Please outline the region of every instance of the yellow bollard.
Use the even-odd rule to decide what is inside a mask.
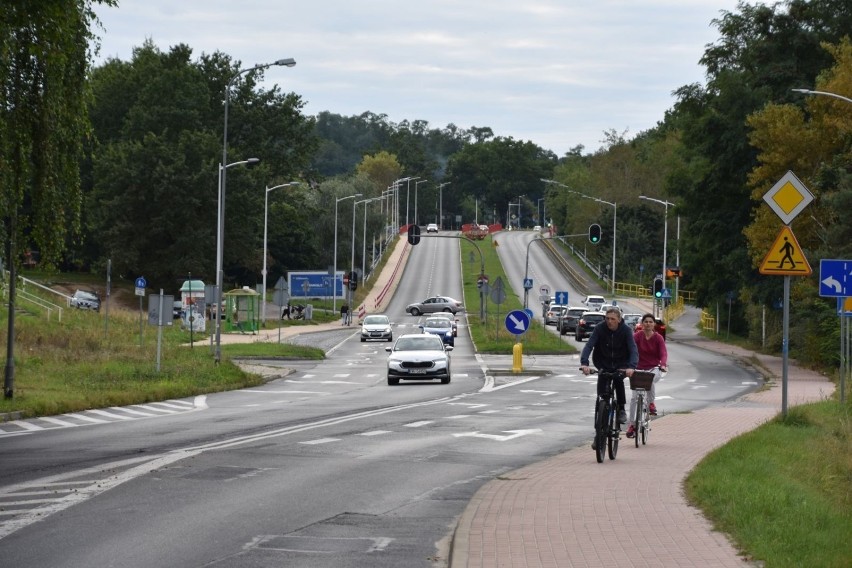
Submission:
[[[513,372],[518,373],[523,371],[522,355],[523,353],[522,343],[516,343],[513,347]]]

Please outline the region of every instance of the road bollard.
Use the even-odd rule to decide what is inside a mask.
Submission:
[[[523,371],[522,356],[523,350],[522,343],[516,343],[513,347],[513,372],[518,373]]]

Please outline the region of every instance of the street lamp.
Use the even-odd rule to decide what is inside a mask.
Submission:
[[[406,206],[406,228],[409,224],[409,214],[410,192],[410,181],[419,179],[419,176],[412,177],[408,177],[397,181],[407,181]]]
[[[661,200],[641,195],[640,194],[639,199],[651,201],[665,206],[664,221],[664,234],[662,278],[663,285],[663,289],[666,290],[666,276],[667,254],[667,212],[669,206],[673,206],[676,204],[663,200]]]
[[[419,184],[424,183],[430,180],[425,180],[415,181],[415,197],[414,220],[414,224],[418,226],[418,190]]]
[[[539,215],[539,224],[543,227],[546,225],[544,217],[545,217],[544,213],[542,211],[541,202],[545,200],[544,196],[543,198],[539,198],[537,201],[537,212]]]
[[[609,202],[596,197],[589,196],[580,192],[572,190],[566,185],[554,180],[544,179],[539,179],[543,182],[560,186],[564,188],[570,193],[604,204],[614,207],[613,222],[612,267],[611,280],[611,293],[614,300],[615,298],[616,266],[617,223],[617,203],[613,202]]]
[[[223,166],[219,163],[218,177],[219,181],[218,204],[217,227],[217,247],[216,270],[216,321],[215,330],[216,344],[214,357],[217,364],[220,360],[221,356],[220,340],[221,336],[222,302],[223,270],[224,224],[225,190],[224,181],[227,168],[239,165],[247,165],[247,167],[254,167],[261,161],[257,158],[248,158],[250,159],[234,162]]]
[[[222,266],[223,262],[224,220],[224,207],[226,191],[226,171],[229,166],[227,158],[228,116],[230,90],[231,86],[241,75],[257,70],[265,69],[274,66],[281,66],[292,67],[297,64],[293,58],[283,58],[275,61],[240,70],[229,79],[226,85],[224,95],[223,153],[220,168],[219,214],[218,218],[217,271],[216,277],[217,281],[216,291],[217,301],[217,313],[215,363],[219,363],[221,359],[221,323],[223,272]]]
[[[443,230],[443,223],[442,192],[442,188],[446,185],[448,185],[452,182],[444,182],[439,185],[439,218],[438,222],[440,230]]]
[[[358,193],[353,195],[337,198],[335,202],[335,217],[334,241],[333,266],[332,283],[333,313],[336,313],[336,288],[337,266],[337,253],[338,245],[337,247],[338,225],[338,206],[339,202],[348,199],[352,199],[363,196],[362,194]],[[353,213],[353,219],[354,217],[354,211]]]
[[[263,294],[261,306],[261,323],[265,326],[266,319],[265,315],[266,311],[267,271],[267,238],[268,216],[268,196],[270,192],[276,189],[290,186],[299,185],[299,182],[293,181],[293,182],[277,185],[273,187],[265,187],[264,223],[263,256],[262,281]]]
[[[847,102],[852,103],[852,99],[846,97],[838,94],[824,91],[819,91],[800,88],[792,89],[792,91],[810,95],[818,95],[827,96],[839,99]]]

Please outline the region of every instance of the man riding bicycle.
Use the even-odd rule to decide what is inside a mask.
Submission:
[[[623,322],[620,310],[615,306],[606,311],[605,321],[596,326],[581,354],[581,365],[580,370],[586,375],[590,374],[589,359],[591,353],[592,361],[598,370],[610,372],[624,369],[627,377],[631,376],[638,363],[638,353],[632,330]],[[625,409],[626,399],[623,379],[614,381],[618,407],[618,422],[622,424],[627,423],[627,415]],[[597,393],[599,397],[605,396],[610,378],[599,374],[597,382]]]

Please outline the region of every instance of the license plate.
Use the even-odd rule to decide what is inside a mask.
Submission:
[[[426,372],[427,370],[423,368],[412,368],[414,369],[410,369],[410,373],[413,374],[426,374]]]

